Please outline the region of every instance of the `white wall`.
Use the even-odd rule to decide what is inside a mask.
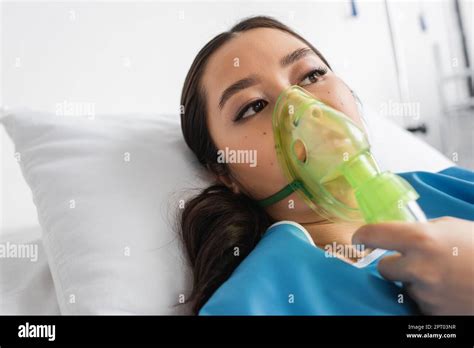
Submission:
[[[177,110],[181,88],[186,72],[198,50],[214,35],[227,29],[239,19],[254,14],[273,15],[298,30],[324,53],[338,72],[352,85],[367,102],[376,104],[396,94],[395,79],[382,2],[360,2],[360,18],[354,19],[349,16],[350,7],[347,1],[327,2],[289,2],[273,4],[268,2],[206,2],[168,3],[164,2],[66,3],[61,2],[4,4],[3,23],[4,40],[3,65],[4,102],[10,106],[21,105],[53,110],[56,103],[66,100],[96,103],[97,112],[110,112],[132,110],[171,112]],[[20,67],[15,66],[19,58]]]
[[[391,1],[396,29],[399,39],[398,50],[403,58],[408,94],[408,102],[418,103],[420,111],[419,118],[411,118],[406,115],[402,116],[403,122],[406,126],[424,123],[428,125],[428,133],[425,137],[426,141],[439,148],[443,145],[439,134],[449,137],[454,135],[447,134],[440,127],[445,116],[443,112],[439,92],[439,80],[443,75],[452,74],[463,68],[462,50],[461,49],[454,9],[454,1]],[[466,96],[466,90],[465,85],[459,86],[448,86],[457,97],[461,95]],[[424,15],[427,31],[421,30],[419,17],[420,13]],[[435,45],[439,48],[441,66],[436,61],[434,55]]]

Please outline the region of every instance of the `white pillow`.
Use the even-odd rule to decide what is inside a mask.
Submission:
[[[168,314],[189,313],[189,306],[175,306],[184,295],[189,294],[191,274],[186,265],[179,238],[173,228],[176,224],[175,216],[180,200],[184,201],[197,191],[189,189],[206,186],[210,182],[198,165],[182,139],[178,116],[134,115],[84,117],[58,116],[53,114],[17,110],[6,112],[1,120],[15,144],[24,176],[32,191],[43,233],[44,245],[56,289],[61,313],[66,314],[126,313],[143,314]],[[368,118],[375,154],[382,167],[395,171],[420,170],[437,171],[453,165],[445,157],[407,132],[372,113]]]
[[[412,171],[420,171],[437,172],[455,165],[455,164],[434,148],[411,133],[398,126],[392,121],[380,115],[371,109],[366,107],[364,114],[368,127],[372,152],[382,170],[388,170],[398,173]]]
[[[197,175],[199,171],[196,161],[182,140],[178,116],[137,115],[84,117],[59,116],[22,110],[7,112],[1,120],[15,144],[23,174],[32,191],[43,233],[44,245],[58,297],[61,314],[125,313],[142,314],[170,314],[189,313],[189,306],[175,306],[190,289],[190,276],[176,231],[173,227],[180,200],[186,200],[193,188],[205,186],[205,180]]]

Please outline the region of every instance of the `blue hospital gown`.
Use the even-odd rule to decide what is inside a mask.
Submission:
[[[382,257],[363,268],[357,268],[339,259],[326,257],[324,251],[315,247],[302,226],[291,222],[281,222],[271,226],[254,249],[241,263],[232,274],[228,280],[223,283],[200,310],[200,315],[409,315],[419,313],[415,304],[404,291],[400,284],[385,280],[377,271],[377,265]],[[425,213],[428,219],[444,216],[451,216],[474,221],[474,173],[457,167],[452,167],[438,173],[420,172],[400,173],[416,190],[420,195],[418,202]]]

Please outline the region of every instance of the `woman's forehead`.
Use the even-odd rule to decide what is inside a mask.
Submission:
[[[236,33],[234,37],[224,44],[211,55],[207,65],[213,72],[218,70],[219,67],[224,68],[228,66],[244,68],[250,62],[254,62],[256,59],[260,61],[265,57],[265,63],[269,63],[273,60],[278,61],[280,57],[293,48],[303,47],[308,46],[297,38],[286,32],[277,29],[269,28],[258,28],[242,32]],[[236,59],[238,59],[238,66],[236,66]]]

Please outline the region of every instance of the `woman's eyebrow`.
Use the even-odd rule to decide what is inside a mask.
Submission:
[[[308,55],[309,54],[315,54],[315,53],[311,48],[307,47],[302,47],[304,48],[299,48],[283,57],[280,61],[280,66],[285,67]]]
[[[253,75],[249,76],[249,77],[241,79],[234,83],[224,90],[221,96],[219,103],[219,108],[222,109],[228,99],[238,92],[244,89],[252,86],[258,83],[259,81],[257,77]],[[280,66],[285,67],[310,54],[316,54],[311,48],[307,47],[302,47],[284,56],[280,61]]]
[[[259,80],[256,76],[252,75],[250,76],[239,80],[231,85],[223,92],[219,102],[219,108],[222,109],[227,100],[232,96],[238,92],[244,89],[252,86],[258,83],[260,81]]]

